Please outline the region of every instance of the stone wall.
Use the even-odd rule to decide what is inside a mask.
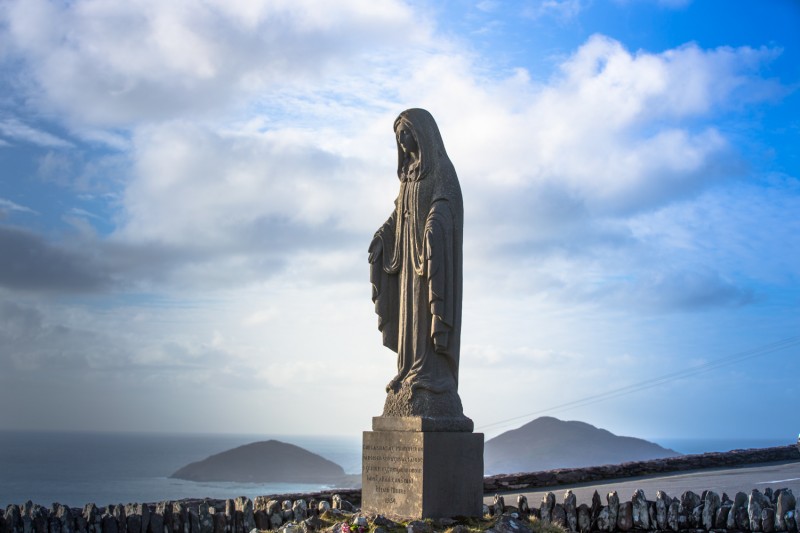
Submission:
[[[110,505],[106,507],[98,507],[92,502],[81,509],[55,503],[49,508],[28,501],[21,506],[14,504],[0,510],[0,533],[249,533],[253,528],[276,530],[289,523],[300,523],[329,509],[353,511],[355,507],[347,498],[360,499],[360,491],[347,490],[331,494],[327,492],[304,495],[287,495],[267,497],[261,495],[253,500],[245,497],[225,500],[187,500],[149,504]]]
[[[568,468],[530,473],[506,474],[492,476],[484,478],[484,492],[490,494],[497,492],[522,490],[599,481],[673,472],[735,466],[750,464],[789,461],[800,461],[800,449],[794,445],[760,449],[737,450],[675,457],[645,461],[630,462],[617,465],[608,465],[580,468]]]
[[[545,493],[538,508],[530,508],[524,495],[518,495],[516,508],[506,508],[503,496],[495,496],[494,506],[486,506],[485,513],[499,516],[510,511],[520,517],[533,516],[546,523],[554,523],[569,531],[582,533],[603,532],[616,533],[658,531],[662,532],[715,533],[727,531],[762,533],[786,532],[795,533],[799,530],[795,498],[790,489],[772,490],[768,488],[762,493],[755,488],[748,494],[739,492],[731,498],[726,494],[719,495],[712,491],[704,491],[700,496],[688,490],[678,497],[671,497],[661,490],[657,492],[654,500],[648,500],[641,488],[635,491],[630,500],[622,501],[615,490],[607,494],[605,506],[596,490],[591,502],[578,504],[571,490],[566,491],[560,504],[552,492]]]

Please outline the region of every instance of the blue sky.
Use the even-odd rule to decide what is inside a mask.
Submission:
[[[396,191],[393,119],[407,107],[425,107],[436,117],[463,188],[465,208],[465,287],[461,393],[466,413],[491,436],[539,414],[586,421],[616,433],[644,437],[795,437],[800,428],[796,399],[800,393],[800,95],[800,4],[794,1],[574,0],[404,2],[114,1],[7,1],[0,5],[0,406],[0,429],[64,429],[254,433],[359,434],[382,409],[383,385],[394,372],[395,358],[381,343],[371,302],[365,251],[373,233],[390,212]],[[549,408],[590,397],[567,410]]]

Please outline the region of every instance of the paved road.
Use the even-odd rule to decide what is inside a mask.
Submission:
[[[705,490],[713,490],[719,494],[725,492],[732,498],[737,491],[749,493],[754,487],[762,491],[769,486],[774,490],[780,488],[790,488],[796,495],[800,494],[800,462],[783,462],[741,467],[684,472],[657,476],[651,476],[601,482],[591,484],[569,485],[538,489],[534,491],[516,491],[503,494],[506,504],[516,505],[516,495],[520,493],[526,494],[530,507],[538,507],[543,495],[550,490],[556,494],[556,502],[561,504],[563,492],[571,488],[576,495],[578,504],[584,503],[591,504],[591,497],[596,489],[605,505],[607,492],[616,490],[621,501],[628,500],[636,489],[642,488],[649,500],[655,500],[657,490],[665,491],[669,496],[676,497],[688,489],[700,495]],[[493,502],[493,495],[487,495],[484,500],[487,504]]]

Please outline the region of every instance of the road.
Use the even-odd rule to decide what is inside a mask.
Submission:
[[[754,465],[750,465],[742,467],[683,472],[656,476],[650,476],[577,485],[564,485],[527,491],[519,491],[503,493],[506,504],[516,506],[516,495],[520,493],[526,494],[530,507],[538,507],[543,495],[550,490],[556,495],[556,502],[561,503],[565,491],[571,488],[576,495],[578,504],[585,503],[590,506],[592,496],[595,490],[599,493],[604,504],[606,504],[606,494],[613,490],[617,491],[621,501],[628,500],[637,488],[643,489],[648,500],[655,500],[657,490],[662,490],[672,497],[678,497],[688,489],[700,495],[704,490],[713,490],[719,494],[726,493],[732,498],[737,491],[749,493],[754,487],[762,491],[769,486],[774,490],[780,488],[790,488],[795,495],[800,495],[800,462],[785,462]],[[484,500],[487,504],[493,503],[494,495],[487,495]]]

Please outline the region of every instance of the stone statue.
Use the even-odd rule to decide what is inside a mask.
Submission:
[[[397,353],[398,373],[388,384],[383,417],[419,417],[427,419],[427,428],[442,431],[472,431],[472,421],[464,415],[457,389],[461,331],[463,210],[461,191],[455,170],[447,155],[438,127],[430,113],[422,109],[410,109],[401,113],[394,124],[398,153],[397,175],[401,183],[393,213],[375,234],[369,249],[370,275],[373,291],[372,296],[384,345]]]

